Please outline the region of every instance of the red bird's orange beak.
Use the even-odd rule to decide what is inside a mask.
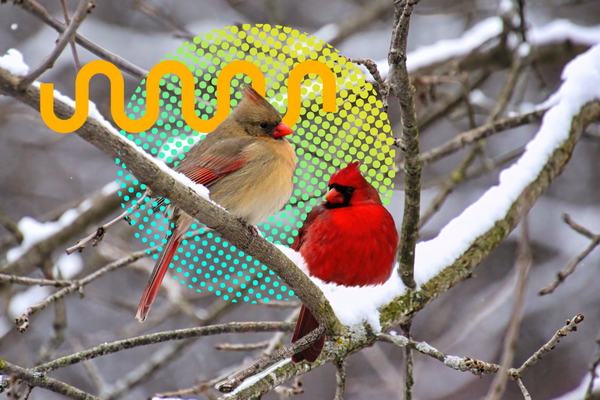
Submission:
[[[275,128],[273,135],[273,137],[277,138],[289,135],[293,133],[292,129],[285,124],[286,123],[280,122]]]
[[[330,203],[339,204],[343,203],[344,202],[344,198],[342,194],[336,189],[332,187],[327,193],[325,197],[326,201]]]

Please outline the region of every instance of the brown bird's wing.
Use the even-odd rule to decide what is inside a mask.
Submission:
[[[318,327],[319,323],[308,309],[303,305],[301,309],[297,324],[292,339],[293,343],[305,336]],[[321,206],[317,206],[309,213],[303,225],[295,238],[291,248],[296,251],[300,251],[300,249],[307,239],[307,234],[316,218],[326,211],[325,207]],[[292,362],[298,363],[304,360],[309,362],[313,362],[317,359],[321,352],[325,342],[325,336],[322,336],[307,349],[292,356]]]
[[[224,177],[245,165],[247,161],[242,155],[243,150],[252,142],[249,140],[236,138],[220,140],[198,156],[195,156],[193,149],[175,169],[176,171],[184,174],[196,183],[205,185],[207,187],[217,182]]]

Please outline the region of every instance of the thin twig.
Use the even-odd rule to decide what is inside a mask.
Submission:
[[[320,326],[299,340],[286,346],[280,348],[272,353],[271,355],[263,357],[247,368],[235,374],[225,381],[217,385],[216,384],[216,389],[224,393],[229,393],[239,386],[245,379],[259,373],[265,369],[281,360],[291,356],[296,353],[304,350],[309,347],[325,333],[325,329],[323,325]]]
[[[370,59],[355,58],[343,57],[348,61],[360,65],[364,65],[372,76],[375,81],[377,85],[378,92],[381,96],[382,100],[382,105],[383,111],[387,112],[388,108],[389,86],[381,76],[376,63]]]
[[[132,370],[128,374],[117,380],[114,384],[103,387],[101,397],[105,400],[117,399],[123,396],[123,394],[132,389],[146,380],[150,379],[154,374],[178,358],[181,354],[185,354],[184,350],[195,342],[194,339],[188,339],[155,352],[152,357]],[[211,324],[227,312],[233,309],[235,303],[223,301],[217,298],[207,310],[206,315],[198,321],[198,326],[206,326]],[[214,384],[204,388],[197,393],[206,393]],[[175,306],[179,305],[180,301],[176,301]],[[276,332],[275,335],[283,334],[280,332]],[[177,397],[175,396],[164,396],[167,397]],[[140,326],[140,324],[135,325]]]
[[[145,0],[134,0],[133,7],[151,18],[170,30],[177,32],[177,36],[191,41],[197,35],[188,30],[180,23],[176,21],[162,9],[152,4]]]
[[[409,347],[422,353],[438,360],[447,366],[458,371],[468,371],[476,375],[485,375],[495,373],[500,369],[499,365],[482,361],[468,357],[462,357],[447,355],[425,342],[418,342],[403,336],[383,333],[378,335],[378,340],[396,345],[403,348]]]
[[[516,369],[510,369],[508,372],[510,376],[514,379],[522,376],[523,372],[538,362],[560,342],[561,338],[566,336],[569,333],[577,330],[577,325],[584,320],[583,314],[578,314],[571,320],[567,320],[565,326],[557,331],[553,337],[527,360],[523,364],[522,366]]]
[[[24,285],[31,286],[35,285],[42,286],[46,286],[63,287],[72,285],[74,282],[71,280],[62,280],[40,279],[30,278],[13,275],[0,274],[0,283],[6,283]]]
[[[512,363],[516,352],[519,329],[522,320],[528,276],[530,271],[533,260],[533,255],[529,240],[528,225],[528,221],[527,216],[524,216],[521,225],[521,233],[518,244],[517,257],[515,263],[515,268],[518,272],[518,279],[516,289],[515,301],[512,314],[504,341],[503,350],[500,364],[501,368],[499,372],[495,377],[485,398],[488,400],[496,400],[500,399],[505,390],[508,379],[506,372]]]
[[[19,245],[21,244],[24,238],[18,226],[8,215],[1,207],[0,209],[0,225],[4,226],[14,238]]]
[[[399,265],[398,270],[404,284],[411,289],[417,288],[414,279],[414,268],[415,248],[418,234],[420,207],[421,166],[419,156],[419,146],[418,125],[414,99],[415,90],[410,80],[406,65],[406,52],[410,18],[414,6],[420,0],[407,0],[406,2],[396,1],[396,14],[400,14],[398,21],[393,30],[388,59],[390,67],[388,78],[390,89],[399,100],[403,127],[402,132],[404,163],[405,198],[402,225],[398,250]]]
[[[93,8],[93,4],[92,0],[80,0],[79,4],[74,14],[71,22],[68,26],[66,30],[62,32],[55,47],[43,61],[22,78],[18,86],[18,90],[23,90],[37,79],[50,68],[52,68],[55,62],[76,32],[76,31],[92,8]]]
[[[344,396],[346,380],[346,376],[345,359],[341,358],[340,359],[336,359],[333,363],[336,369],[336,390],[334,400],[344,400]]]
[[[476,375],[484,375],[497,373],[501,369],[500,365],[495,364],[468,357],[462,357],[447,355],[425,342],[418,342],[401,335],[382,333],[377,335],[377,339],[384,342],[390,343],[403,348],[409,347],[423,354],[439,360],[445,365],[455,370],[464,372],[468,371]],[[577,325],[583,321],[584,317],[582,314],[578,314],[571,320],[567,320],[565,326],[558,330],[552,338],[517,369],[513,368],[508,370],[507,373],[510,378],[515,380],[521,377],[524,372],[540,360],[546,354],[553,349],[560,339],[569,333],[577,330]]]
[[[74,35],[76,43],[100,58],[109,61],[120,69],[139,79],[145,78],[149,72],[112,53],[84,37],[78,34]],[[60,33],[61,33],[68,27],[51,16],[49,12],[42,6],[34,0],[22,0],[15,3]]]
[[[540,296],[550,294],[574,272],[579,263],[585,259],[594,249],[600,245],[600,234],[594,234],[582,226],[573,221],[568,214],[564,214],[563,218],[567,224],[577,232],[588,238],[592,239],[592,241],[588,247],[582,252],[572,259],[564,270],[557,273],[557,277],[555,281],[542,289],[539,293]]]
[[[525,400],[531,400],[531,397],[528,391],[524,385],[521,378],[517,378],[517,383],[522,393]]]
[[[240,323],[232,322],[234,323],[221,324],[155,333],[98,345],[92,348],[63,357],[41,365],[34,368],[35,371],[41,373],[47,373],[54,370],[106,355],[137,347],[170,341],[224,334],[229,333],[268,332],[285,331],[289,332],[294,328],[294,324],[286,322],[246,322]]]
[[[414,376],[413,378],[414,357],[413,350],[411,346],[406,346],[404,349],[405,363],[404,382],[404,400],[412,400],[413,396]],[[410,340],[412,339],[411,332],[411,320],[406,324],[401,326],[405,336]]]
[[[424,153],[420,154],[421,164],[430,164],[439,160],[462,149],[467,145],[471,144],[480,139],[487,138],[497,133],[533,122],[540,119],[548,109],[541,109],[524,114],[500,119],[462,133],[446,143]]]
[[[150,194],[146,191],[142,197],[138,200],[137,200],[135,205],[130,209],[125,210],[124,212],[112,220],[105,224],[97,228],[95,232],[84,238],[79,240],[75,245],[66,249],[66,253],[69,255],[76,251],[82,252],[85,247],[90,243],[92,243],[92,246],[96,246],[103,240],[104,236],[108,229],[115,225],[124,220],[128,220],[128,216],[138,210],[143,203],[145,198]]]
[[[0,359],[0,371],[4,375],[15,376],[22,380],[31,386],[44,388],[57,393],[61,394],[74,400],[101,400],[97,397],[89,394],[56,379],[48,377],[44,373],[39,373],[33,369],[26,369]]]
[[[218,350],[231,351],[249,351],[259,349],[263,349],[268,346],[270,341],[266,340],[261,342],[255,343],[237,344],[225,343],[217,344],[213,347]]]
[[[591,400],[593,393],[596,380],[598,376],[597,373],[598,367],[600,364],[600,352],[598,348],[596,351],[597,353],[589,369],[590,373],[590,381],[586,390],[585,396],[583,400]],[[596,339],[596,344],[600,346],[600,335]]]
[[[74,63],[75,68],[75,72],[78,73],[81,68],[81,67],[78,55],[74,36],[72,36],[69,41],[72,52]],[[65,20],[65,24],[69,26],[70,22],[66,0],[60,0],[64,18]]]
[[[60,290],[39,303],[27,308],[26,312],[16,319],[16,323],[19,331],[24,332],[29,325],[29,317],[46,307],[53,302],[58,300],[75,291],[80,291],[84,286],[110,272],[117,269],[130,264],[143,257],[146,257],[155,253],[158,251],[158,247],[154,247],[149,249],[133,253],[126,257],[113,262],[80,280],[74,281],[71,285]]]

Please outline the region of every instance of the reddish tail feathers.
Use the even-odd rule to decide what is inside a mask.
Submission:
[[[136,318],[139,322],[144,322],[149,312],[149,311],[171,262],[182,239],[181,233],[179,235],[178,229],[174,229],[172,236],[167,240],[166,248],[163,252],[159,260],[153,270],[150,278],[146,286],[137,311]]]
[[[319,324],[310,311],[303,305],[297,322],[292,340],[293,343],[305,336],[315,329],[318,328]],[[321,352],[325,342],[325,335],[320,338],[308,348],[301,352],[297,353],[292,356],[292,360],[295,364],[305,360],[309,362],[313,362],[317,359]]]

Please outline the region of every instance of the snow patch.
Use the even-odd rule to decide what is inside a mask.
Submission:
[[[326,42],[330,41],[338,36],[340,30],[337,24],[331,23],[325,25],[311,35]]]
[[[8,307],[8,314],[13,320],[26,312],[27,308],[40,302],[50,295],[52,291],[49,287],[33,286],[28,289],[17,294],[13,297]]]
[[[54,268],[54,274],[57,278],[59,270],[63,279],[70,279],[77,275],[83,268],[84,263],[82,258],[79,253],[74,253],[69,255],[63,253],[56,262]]]
[[[35,245],[40,242],[50,237],[70,224],[78,218],[81,213],[76,209],[69,209],[61,215],[57,221],[45,222],[40,222],[33,218],[28,216],[22,218],[18,223],[18,227],[24,238],[21,245],[8,251],[7,256],[7,260],[10,264],[18,259]]]
[[[22,54],[18,50],[14,49],[9,49],[6,54],[0,58],[0,68],[3,68],[7,70],[12,74],[21,76],[25,75],[29,72],[29,68],[27,64],[25,64]]]
[[[278,368],[289,362],[291,362],[291,358],[287,358],[273,365],[264,371],[258,374],[247,379],[230,394],[230,396],[246,388],[259,381],[259,380],[275,371]]]

